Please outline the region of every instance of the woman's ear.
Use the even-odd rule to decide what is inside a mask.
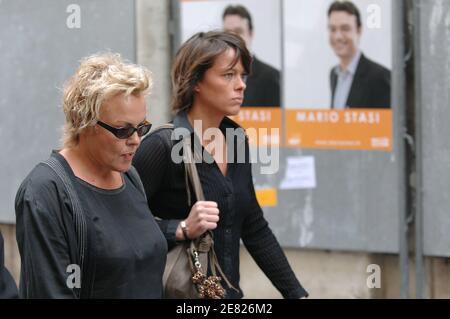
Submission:
[[[195,84],[194,87],[194,92],[196,93],[200,92],[199,82],[200,82],[198,74],[194,75],[194,76],[193,80]]]

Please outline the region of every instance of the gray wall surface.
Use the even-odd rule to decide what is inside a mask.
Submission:
[[[449,121],[450,117],[450,1],[442,0],[420,1],[420,38],[415,40],[420,41],[420,50],[417,54],[420,62],[419,71],[420,79],[420,99],[417,103],[421,109],[422,125],[421,131],[422,147],[422,171],[423,185],[422,189],[423,201],[424,253],[428,255],[443,256],[450,256],[450,145],[449,141],[450,133]]]
[[[14,0],[2,0],[0,4],[0,86],[1,90],[0,105],[0,137],[2,149],[0,157],[0,223],[14,222],[14,198],[21,181],[38,162],[47,158],[52,150],[61,146],[59,142],[62,131],[63,117],[61,106],[61,91],[64,83],[74,72],[81,58],[100,51],[109,51],[121,53],[126,59],[135,61],[135,0],[99,0],[95,1],[83,0],[72,1],[68,0],[44,0],[36,1]],[[70,28],[74,11],[66,12],[70,4],[77,4],[80,9],[80,28]]]
[[[398,181],[397,171],[401,165],[396,159],[395,153],[379,152],[323,150],[290,150],[284,149],[281,153],[281,166],[277,177],[267,181],[267,177],[258,174],[258,166],[254,164],[254,178],[257,185],[271,184],[279,185],[283,176],[288,156],[314,156],[316,164],[316,173],[317,185],[316,189],[278,190],[278,207],[264,207],[265,216],[283,246],[322,249],[394,253],[398,251],[398,214],[399,210]]]
[[[392,152],[338,150],[285,149],[281,151],[281,167],[277,177],[265,177],[258,174],[258,167],[253,168],[256,185],[269,185],[278,188],[278,207],[264,208],[266,218],[283,246],[313,249],[324,249],[350,251],[362,251],[378,253],[397,253],[399,249],[399,213],[405,206],[403,193],[405,186],[401,185],[404,167],[402,143],[403,131],[400,115],[403,111],[394,98],[398,95],[393,91],[392,97],[393,123],[393,143],[394,147]],[[313,156],[315,160],[315,169],[317,184],[315,189],[280,190],[279,186],[285,173],[287,158],[291,156]],[[393,63],[392,68],[392,75],[395,80],[401,66]],[[393,83],[392,90],[398,90],[397,84]],[[393,41],[393,47],[397,44]]]

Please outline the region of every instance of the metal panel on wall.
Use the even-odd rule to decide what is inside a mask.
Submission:
[[[450,219],[449,215],[450,199],[450,145],[449,141],[450,131],[449,121],[450,117],[450,1],[434,0],[436,1],[419,1],[415,4],[419,6],[419,37],[414,41],[420,41],[417,54],[419,85],[416,89],[418,96],[417,104],[420,109],[421,134],[420,138],[422,147],[421,155],[422,161],[421,167],[423,184],[421,188],[422,196],[424,254],[436,256],[450,256]]]
[[[280,172],[274,185],[278,185],[278,203],[276,207],[264,207],[265,216],[282,244],[289,247],[297,247],[376,252],[398,252],[398,199],[397,174],[400,163],[396,160],[395,154],[388,154],[372,152],[363,154],[353,151],[309,150],[282,150]],[[288,164],[288,158],[309,158],[314,158],[314,167],[316,178],[316,187],[312,189],[297,189],[287,190],[279,189],[283,182]],[[255,184],[263,186],[265,177],[258,176],[255,172]]]
[[[283,0],[284,62],[284,147],[281,157],[281,172],[278,187],[278,207],[265,208],[266,215],[282,243],[286,246],[358,251],[395,253],[399,250],[398,240],[399,214],[401,197],[399,183],[404,163],[399,160],[401,128],[397,125],[399,110],[395,100],[388,104],[392,90],[390,85],[392,73],[396,71],[392,61],[392,0],[361,0],[353,2],[361,17],[361,27],[358,32],[357,18],[340,9],[328,13],[334,0]],[[353,83],[344,104],[340,106],[336,104],[338,85],[333,84],[332,74],[343,68],[347,47],[351,41],[361,54],[353,75]],[[381,91],[382,80],[375,75],[375,71],[366,71],[363,76],[358,75],[366,58],[385,74],[386,88]],[[371,89],[386,97],[375,101],[376,97],[369,98]],[[314,179],[313,184],[303,183],[298,179]],[[358,61],[356,53],[347,67]],[[361,96],[354,94],[359,88]],[[354,39],[348,37],[352,32]]]
[[[47,158],[52,150],[60,147],[63,122],[63,113],[61,107],[61,91],[64,83],[74,72],[81,58],[102,51],[118,52],[127,59],[135,61],[135,0],[80,0],[76,1],[62,0],[44,0],[36,1],[14,0],[2,0],[0,4],[0,84],[2,95],[0,102],[0,137],[2,145],[2,154],[0,158],[0,223],[14,222],[14,197],[21,181],[38,162]]]

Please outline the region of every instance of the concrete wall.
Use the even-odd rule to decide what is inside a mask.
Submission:
[[[171,47],[169,33],[169,1],[165,0],[136,0],[137,62],[145,66],[151,70],[153,77],[153,87],[151,95],[147,99],[147,107],[149,111],[149,119],[155,126],[163,124],[168,121],[170,113],[170,83]]]
[[[285,250],[288,259],[292,267],[298,278],[304,287],[310,294],[309,298],[318,299],[345,298],[373,298],[375,291],[367,288],[366,281],[369,274],[365,272],[368,264],[373,264],[369,254],[348,253],[292,249]],[[246,298],[282,298],[279,293],[265,276],[252,259],[245,248],[241,248],[241,287],[243,290]]]
[[[400,298],[400,276],[398,255],[374,254],[328,251],[289,249],[285,249],[286,255],[294,271],[304,287],[308,290],[312,299],[345,299],[362,298],[393,299]],[[281,296],[251,258],[246,249],[241,247],[241,286],[246,298],[281,298]],[[450,258],[434,258],[428,257],[426,261],[426,273],[427,281],[426,298],[450,298]],[[366,271],[369,264],[378,264],[381,269],[381,287],[371,289],[367,288],[367,279],[370,274]],[[410,257],[410,290],[409,294],[410,298],[415,298],[414,266],[413,261]]]

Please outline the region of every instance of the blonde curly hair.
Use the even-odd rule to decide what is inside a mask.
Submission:
[[[65,116],[65,122],[62,141],[65,149],[78,145],[79,135],[87,127],[95,125],[99,117],[100,109],[105,101],[119,94],[124,93],[126,97],[132,94],[136,96],[142,94],[146,95],[149,93],[152,83],[150,72],[146,68],[130,63],[124,61],[119,54],[109,53],[102,53],[93,55],[82,59],[79,68],[64,86],[63,95],[63,108]]]

